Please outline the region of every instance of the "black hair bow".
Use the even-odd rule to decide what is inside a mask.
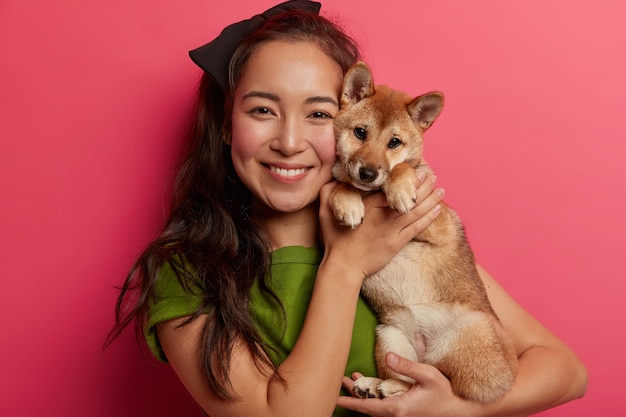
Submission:
[[[224,92],[228,89],[229,78],[228,73],[230,60],[236,49],[245,37],[260,27],[264,21],[273,16],[291,10],[300,10],[318,14],[321,7],[319,2],[304,0],[293,0],[279,4],[252,18],[235,23],[228,26],[221,32],[219,36],[212,41],[200,47],[189,52],[190,57],[197,65],[214,78],[214,79],[221,87]]]

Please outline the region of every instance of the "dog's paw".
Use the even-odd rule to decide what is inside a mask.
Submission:
[[[411,183],[404,184],[396,183],[393,187],[389,187],[384,189],[389,205],[391,208],[400,213],[406,213],[412,209],[416,205],[417,196],[415,186]]]
[[[364,209],[354,208],[353,206],[353,210],[349,210],[343,209],[339,212],[335,212],[335,217],[339,220],[340,224],[344,226],[348,226],[353,229],[360,225],[363,221],[364,215]]]
[[[365,210],[365,206],[359,192],[338,192],[330,195],[330,206],[336,218],[342,225],[351,227],[353,229],[360,225],[363,221]]]
[[[408,382],[397,379],[388,379],[383,381],[378,385],[377,390],[379,398],[383,398],[395,396],[408,392],[412,385]]]
[[[355,395],[360,398],[379,398],[378,386],[384,381],[380,379],[372,377],[362,377],[353,382],[353,391]]]

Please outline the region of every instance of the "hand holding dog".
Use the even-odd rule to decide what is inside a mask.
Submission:
[[[386,265],[399,250],[416,236],[430,226],[439,213],[440,209],[440,202],[444,195],[443,189],[435,189],[435,175],[420,172],[415,175],[416,202],[414,207],[406,214],[400,214],[391,209],[383,193],[374,193],[364,198],[365,210],[364,223],[354,230],[339,224],[329,207],[328,198],[331,191],[338,184],[334,181],[324,186],[320,193],[320,224],[325,248],[326,258],[336,254],[344,264],[360,268],[363,278],[376,272]]]
[[[424,417],[435,416],[442,417],[446,416],[475,415],[471,412],[472,408],[481,407],[478,403],[464,400],[454,394],[449,381],[442,373],[433,366],[412,361],[390,352],[385,358],[388,366],[395,371],[417,381],[409,391],[401,395],[382,399],[374,398],[363,399],[354,397],[342,396],[336,401],[338,406],[369,415],[379,417],[405,417],[414,416]],[[352,391],[352,382],[363,375],[355,374],[352,379],[344,377],[344,386],[347,390]]]

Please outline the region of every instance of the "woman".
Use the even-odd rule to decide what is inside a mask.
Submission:
[[[373,347],[375,316],[358,295],[362,280],[385,265],[397,251],[432,222],[438,213],[443,190],[434,188],[435,177],[416,173],[417,205],[404,216],[392,212],[381,194],[367,196],[365,222],[354,231],[338,225],[327,208],[327,197],[333,186],[331,170],[336,155],[332,124],[345,71],[359,58],[357,46],[341,30],[318,14],[319,3],[295,0],[277,6],[258,16],[228,27],[216,40],[190,53],[195,62],[204,69],[189,145],[179,169],[168,220],[160,236],[148,246],[127,278],[118,301],[116,335],[134,320],[156,356],[169,362],[198,404],[210,416],[308,416],[353,415],[353,410],[372,415],[526,415],[579,397],[585,392],[586,372],[573,353],[520,308],[482,268],[481,274],[496,312],[511,334],[520,358],[520,371],[515,386],[502,400],[490,405],[473,404],[454,396],[445,377],[433,368],[389,354],[390,366],[418,381],[412,390],[401,396],[383,400],[337,397],[342,384],[349,390],[352,382],[343,375],[374,374]]]

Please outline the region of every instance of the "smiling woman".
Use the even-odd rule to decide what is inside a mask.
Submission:
[[[248,62],[246,70],[234,92],[232,118],[231,156],[238,176],[259,202],[271,210],[285,213],[296,212],[317,200],[320,187],[331,180],[331,171],[335,158],[335,141],[333,129],[333,117],[338,110],[337,98],[342,84],[342,68],[313,42],[272,42],[261,45]],[[264,210],[258,206],[254,210]]]
[[[4,0],[0,1],[0,178],[3,200],[0,211],[2,281],[1,416],[49,415],[107,417],[202,415],[169,364],[156,363],[142,354],[132,334],[125,333],[103,352],[102,339],[113,323],[113,306],[130,263],[160,231],[169,211],[170,186],[202,70],[186,57],[188,50],[214,39],[227,24],[248,18],[281,0],[90,1]],[[461,212],[478,259],[520,303],[578,353],[590,370],[590,387],[584,399],[539,414],[546,417],[626,416],[626,396],[622,395],[626,333],[621,330],[626,313],[623,265],[626,230],[626,168],[626,116],[625,1],[515,0],[469,2],[464,0],[369,2],[358,0],[323,1],[321,14],[338,21],[361,42],[364,55],[378,82],[412,93],[441,89],[448,99],[446,109],[427,140],[428,158],[450,203]],[[220,178],[220,174],[204,170],[197,178]],[[283,303],[288,317],[298,317]],[[291,289],[297,274],[289,272]],[[367,367],[349,366],[369,374]]]
[[[382,193],[366,196],[364,222],[355,230],[338,225],[329,209],[328,196],[335,186],[330,173],[335,161],[334,121],[344,74],[360,57],[353,41],[328,19],[318,16],[319,3],[302,0],[283,3],[254,18],[229,26],[216,40],[190,53],[204,70],[187,149],[179,169],[167,222],[157,239],[148,246],[129,273],[118,301],[115,335],[134,320],[156,357],[169,363],[198,404],[211,416],[291,416],[296,408],[300,416],[395,415],[404,409],[419,410],[420,415],[439,415],[443,403],[454,416],[470,411],[475,415],[514,415],[532,412],[570,400],[584,392],[586,374],[575,355],[528,314],[480,267],[481,275],[495,311],[510,332],[521,367],[513,388],[502,400],[487,404],[465,401],[453,394],[448,380],[438,369],[389,355],[390,367],[419,382],[406,394],[383,401],[338,397],[342,385],[351,392],[352,380],[343,377],[361,372],[375,374],[373,338],[378,318],[359,295],[364,278],[382,269],[404,245],[431,225],[439,213],[442,190],[435,190],[435,176],[409,171],[408,184],[415,187],[415,205],[402,215],[392,210]]]
[[[431,223],[439,199],[430,180],[418,182],[420,199],[412,212],[398,217],[379,195],[368,200],[369,220],[356,232],[340,227],[329,212],[326,198],[331,188],[331,171],[335,158],[333,117],[337,111],[343,75],[360,56],[352,40],[327,19],[317,15],[319,3],[293,0],[265,13],[260,26],[242,38],[230,62],[229,82],[224,84],[223,72],[203,74],[189,146],[180,169],[167,224],[158,239],[151,243],[129,273],[117,305],[118,330],[135,320],[156,357],[169,362],[196,401],[212,416],[290,416],[296,408],[300,415],[352,415],[351,410],[335,408],[345,371],[373,371],[373,331],[377,319],[359,296],[362,279],[385,265],[402,245]],[[199,51],[213,50],[223,39],[219,38]],[[191,55],[203,64],[196,49]]]

